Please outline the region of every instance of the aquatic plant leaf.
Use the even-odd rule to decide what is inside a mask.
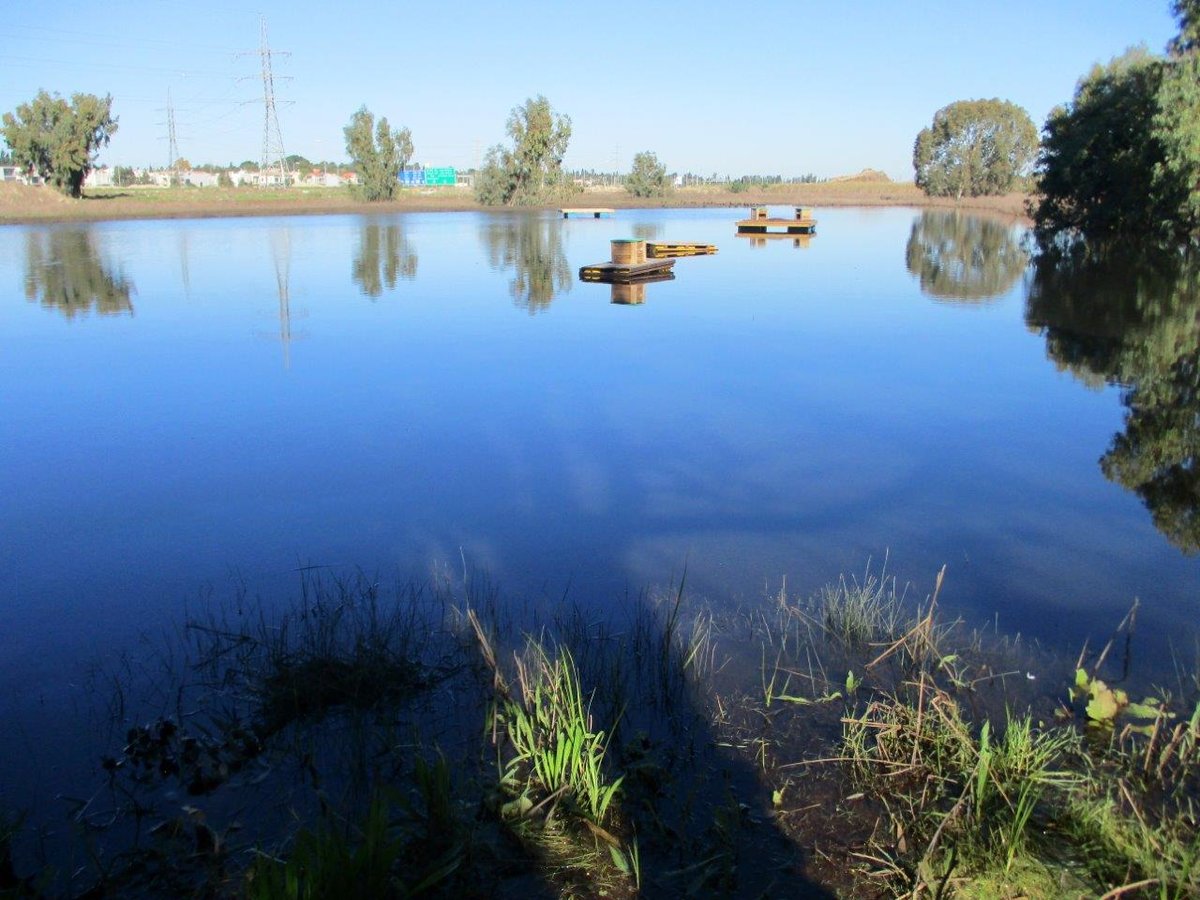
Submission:
[[[811,699],[796,695],[784,694],[777,695],[776,699],[800,705],[812,705],[820,703],[831,702],[842,697],[841,692],[835,692],[813,699]]]
[[[609,851],[614,864],[620,872],[628,877],[631,873],[631,867],[623,852],[618,848],[609,844]]]
[[[1125,713],[1134,718],[1153,720],[1158,718],[1161,712],[1158,705],[1158,701],[1153,698],[1147,698],[1141,703],[1129,703],[1125,708]],[[1167,713],[1166,718],[1174,718],[1174,713]]]
[[[1092,683],[1091,690],[1092,697],[1086,708],[1086,713],[1090,719],[1096,722],[1111,723],[1119,711],[1119,702],[1112,690],[1108,689],[1104,682],[1097,680]]]
[[[527,796],[523,795],[511,801],[502,805],[500,810],[502,818],[508,819],[515,818],[522,818],[533,808],[533,802]]]

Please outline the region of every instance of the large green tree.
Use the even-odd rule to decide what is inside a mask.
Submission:
[[[1163,159],[1162,147],[1152,131],[1162,74],[1161,60],[1141,48],[1132,49],[1103,66],[1097,65],[1078,84],[1072,103],[1052,110],[1044,127],[1038,188],[1040,197],[1034,214],[1039,233],[1044,239],[1062,233],[1079,233],[1097,242],[1124,236],[1144,236],[1158,228],[1170,206],[1152,184],[1155,167]]]
[[[31,174],[36,173],[57,189],[73,197],[81,196],[84,179],[93,166],[98,149],[107,145],[118,126],[118,120],[111,115],[112,96],[99,97],[82,93],[73,94],[69,103],[58,94],[50,94],[43,90],[29,103],[21,104],[14,113],[4,113],[1,132],[17,163]]]
[[[360,189],[367,201],[379,201],[393,199],[399,191],[399,174],[414,154],[410,130],[403,127],[393,133],[386,118],[380,118],[377,125],[373,114],[363,105],[353,116],[344,130],[347,152],[353,163],[359,178]]]
[[[1044,242],[1064,234],[1081,236],[1095,243],[1148,238],[1173,245],[1200,240],[1200,0],[1177,0],[1172,6],[1181,27],[1164,58],[1137,47],[1104,66],[1097,66],[1079,83],[1071,103],[1053,110],[1045,124],[1038,185],[1041,196],[1035,212],[1038,233]]]
[[[1176,0],[1172,7],[1180,22],[1180,31],[1169,46],[1158,91],[1153,130],[1162,150],[1162,159],[1156,163],[1152,183],[1174,212],[1176,237],[1197,238],[1200,234],[1200,0]]]
[[[646,151],[635,154],[633,161],[632,168],[625,184],[626,190],[634,196],[646,198],[663,196],[668,192],[670,185],[665,167],[652,152]]]
[[[487,205],[525,205],[541,203],[571,191],[573,187],[562,171],[562,163],[571,135],[571,119],[555,112],[546,98],[540,95],[511,110],[506,127],[512,146],[495,145],[490,149],[476,181],[476,199]]]
[[[919,132],[914,145],[913,160],[916,184],[929,195],[962,197],[1004,193],[1012,189],[1018,178],[1029,170],[1037,151],[1037,131],[1027,112],[1011,102],[991,99],[954,102],[936,112],[931,126]]]

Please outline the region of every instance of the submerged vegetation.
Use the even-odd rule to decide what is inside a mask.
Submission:
[[[636,598],[601,620],[568,603],[514,604],[472,576],[384,593],[375,580],[307,578],[295,607],[275,616],[246,596],[191,618],[169,655],[171,684],[123,681],[111,707],[113,747],[101,766],[106,786],[71,815],[86,846],[82,866],[33,865],[31,830],[11,815],[0,823],[0,890],[5,896],[162,894],[264,898],[456,896],[921,896],[1193,896],[1200,887],[1196,802],[1200,794],[1200,681],[1181,675],[1175,688],[1132,693],[1109,658],[1112,644],[1069,665],[1019,641],[942,619],[943,570],[926,599],[913,603],[895,577],[869,568],[799,599],[779,591],[724,615],[686,597],[684,587]]]

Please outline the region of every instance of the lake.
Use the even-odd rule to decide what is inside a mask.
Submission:
[[[921,600],[944,564],[943,610],[1070,654],[1107,638],[1137,597],[1139,661],[1157,678],[1197,660],[1197,359],[1200,301],[1193,272],[1041,271],[1029,265],[1022,228],[972,216],[905,209],[818,209],[819,232],[808,240],[735,238],[740,209],[623,211],[606,220],[563,220],[552,214],[427,214],[138,222],[0,228],[0,659],[0,714],[11,727],[0,745],[3,760],[80,739],[69,712],[89,678],[181,623],[187,606],[244,589],[270,599],[292,596],[305,566],[426,580],[439,571],[486,571],[508,597],[569,597],[598,613],[615,599],[686,578],[689,592],[726,607],[787,588],[804,596],[845,574],[886,569]],[[718,255],[677,261],[674,280],[625,289],[578,281],[578,267],[608,259],[612,238],[716,243]],[[54,780],[42,774],[7,787],[7,804]]]

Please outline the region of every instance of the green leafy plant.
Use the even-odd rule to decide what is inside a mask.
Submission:
[[[1074,685],[1068,689],[1068,695],[1073,702],[1087,697],[1085,711],[1089,724],[1096,727],[1112,727],[1121,714],[1133,719],[1153,721],[1159,717],[1161,710],[1161,700],[1149,696],[1140,703],[1131,702],[1124,690],[1111,688],[1102,680],[1089,676],[1085,669],[1076,670]],[[1148,734],[1153,726],[1147,725],[1134,728]]]
[[[516,805],[508,805],[509,812],[528,812],[541,803],[570,800],[593,825],[602,825],[608,810],[621,785],[623,776],[610,781],[603,768],[609,741],[604,731],[593,729],[589,698],[585,699],[573,657],[565,647],[552,659],[540,645],[530,642],[531,661],[517,660],[519,697],[503,702],[499,711],[513,754],[502,766],[501,782],[516,794]]]

